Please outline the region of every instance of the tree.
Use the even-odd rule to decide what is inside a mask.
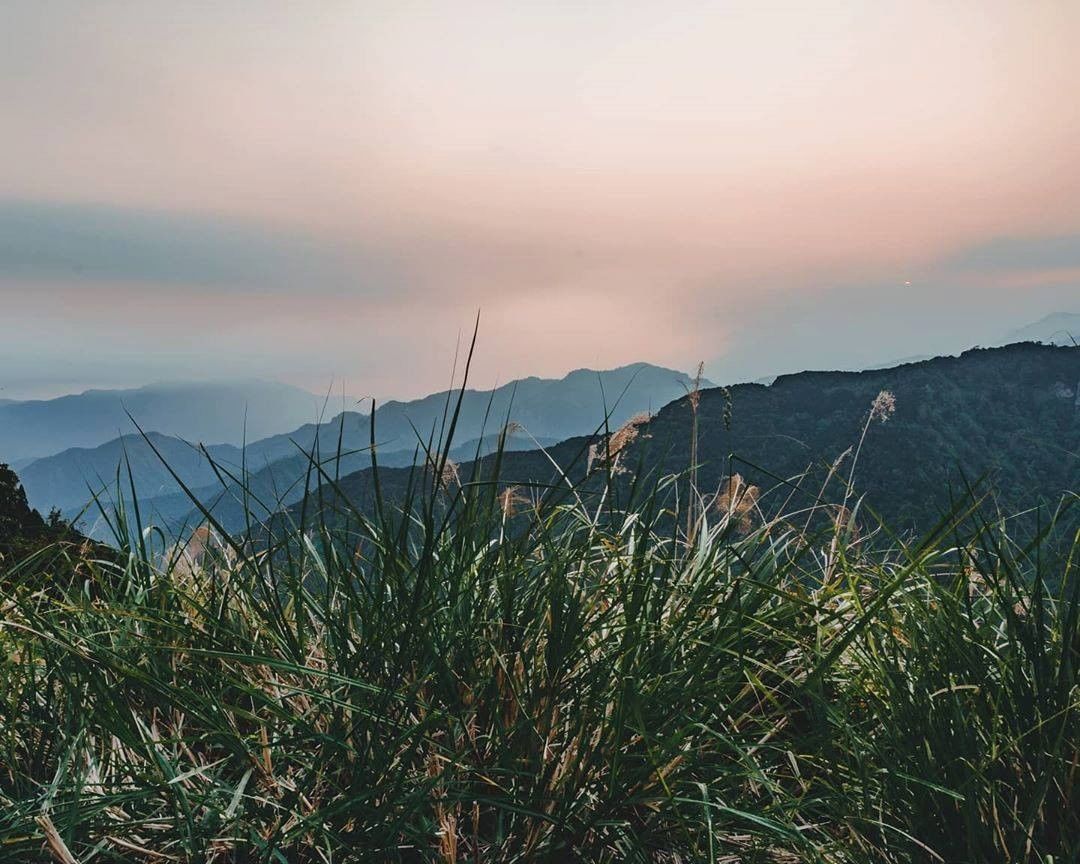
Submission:
[[[0,549],[18,539],[28,539],[40,536],[46,531],[46,524],[38,512],[30,508],[25,492],[15,472],[6,464],[0,463]]]

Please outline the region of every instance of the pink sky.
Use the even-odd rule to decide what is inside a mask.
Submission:
[[[36,228],[43,248],[0,248],[14,264],[0,265],[0,362],[9,392],[140,382],[137,377],[198,377],[255,373],[322,389],[334,375],[358,393],[411,396],[444,385],[458,336],[482,309],[480,382],[642,360],[689,368],[704,358],[714,380],[812,365],[880,362],[930,350],[956,350],[1077,302],[1080,239],[1073,259],[958,271],[946,262],[1003,240],[1080,237],[1080,4],[1070,2],[559,3],[36,3],[10,3],[0,41],[0,92],[5,118],[0,176],[0,220],[21,230],[40,204],[51,214]],[[212,274],[199,273],[202,237],[230,238],[233,230],[245,237],[295,238],[302,252],[281,252],[281,272],[245,271],[260,244],[207,250],[222,263]],[[195,225],[177,265],[169,229],[152,226],[175,217]],[[84,267],[80,257],[107,249],[117,260]],[[770,333],[770,355],[753,355],[761,332]],[[116,221],[103,240],[99,210]],[[808,331],[837,321],[830,339]]]

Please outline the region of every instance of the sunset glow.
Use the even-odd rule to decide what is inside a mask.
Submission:
[[[0,292],[8,312],[0,322],[0,386],[22,395],[170,377],[259,374],[320,390],[342,378],[358,393],[415,395],[445,384],[459,336],[482,311],[478,376],[490,381],[647,359],[688,369],[704,358],[714,379],[753,377],[800,366],[851,366],[983,342],[1059,308],[1080,294],[1080,101],[1061,97],[1080,88],[1080,5],[1062,2],[916,3],[534,4],[349,2],[321,4],[8,3],[0,41],[0,96],[5,106],[0,185]],[[964,256],[999,241],[1038,251],[1060,237],[1067,252],[959,268]],[[806,321],[779,340],[812,303],[815,317],[851,319],[850,338],[822,344]],[[776,342],[766,359],[755,350],[764,333]],[[930,304],[936,309],[933,329],[920,325]]]

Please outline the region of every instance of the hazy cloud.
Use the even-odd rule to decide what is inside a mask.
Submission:
[[[946,262],[954,270],[989,272],[1041,271],[1080,268],[1080,234],[1065,235],[997,238],[965,250]]]
[[[0,203],[0,280],[41,283],[64,281],[131,282],[160,286],[214,287],[226,292],[238,290],[320,292],[355,290],[363,293],[384,292],[400,286],[386,264],[316,238],[213,216],[91,204],[52,203],[4,199]]]
[[[768,0],[559,3],[362,0],[321,4],[7,0],[0,32],[0,97],[4,120],[0,189],[0,375],[119,379],[169,367],[190,375],[243,372],[322,388],[331,372],[379,394],[406,396],[443,387],[458,335],[483,310],[478,373],[490,380],[646,359],[690,370],[704,357],[715,380],[814,365],[851,365],[977,342],[1060,308],[1076,287],[1075,237],[1080,230],[1080,101],[1072,97],[1080,80],[1080,3],[991,0],[976,4],[831,0],[806,5]]]

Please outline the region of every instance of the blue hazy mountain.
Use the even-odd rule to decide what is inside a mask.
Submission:
[[[149,431],[145,437],[136,433],[123,436],[93,448],[72,448],[55,455],[35,460],[21,469],[19,474],[31,506],[43,511],[56,506],[69,515],[83,508],[94,494],[116,497],[117,469],[122,468],[121,487],[129,494],[128,464],[139,500],[175,493],[181,490],[165,463],[191,487],[200,487],[214,482],[216,478],[212,465],[198,447],[175,437]],[[238,471],[243,452],[234,445],[211,445],[206,449],[223,470]]]
[[[453,440],[463,442],[455,451],[455,458],[471,458],[494,448],[494,435],[509,420],[521,427],[509,443],[510,449],[523,449],[593,432],[604,425],[606,413],[613,429],[637,413],[655,411],[686,393],[692,382],[687,374],[643,362],[605,371],[578,369],[559,379],[524,378],[491,390],[465,390]],[[226,474],[224,483],[198,449],[184,441],[208,439],[171,432],[144,439],[134,434],[91,448],[73,448],[26,464],[19,470],[31,505],[42,510],[57,506],[70,516],[89,501],[88,485],[116,498],[116,470],[126,457],[138,475],[137,492],[146,510],[168,521],[187,513],[193,506],[161,460],[167,463],[202,501],[227,509],[235,499]],[[244,453],[229,445],[209,446],[208,453],[233,475],[244,461],[248,487],[273,507],[301,496],[310,461],[304,452],[319,451],[324,459],[340,450],[345,454],[333,470],[352,471],[370,464],[371,415],[349,411],[320,424],[306,423],[289,432],[250,441]],[[458,392],[444,391],[411,401],[391,401],[377,406],[374,419],[380,460],[389,465],[409,464],[421,440],[438,439],[447,406],[456,404]]]
[[[558,379],[531,377],[515,380],[492,390],[465,389],[453,440],[462,442],[482,438],[512,421],[537,438],[556,440],[592,431],[608,422],[616,428],[636,413],[655,411],[686,393],[692,379],[686,373],[642,362],[604,371],[577,369]],[[308,424],[292,431],[251,443],[246,450],[249,465],[267,464],[298,454],[298,446],[310,451],[317,441],[322,452],[334,452],[340,433],[344,450],[364,449],[370,444],[371,416],[357,412],[345,412],[322,424]],[[419,438],[437,437],[448,405],[455,405],[459,391],[442,391],[411,401],[388,401],[375,407],[376,440],[381,452],[415,448]]]
[[[1048,315],[1034,323],[1011,332],[1006,338],[1006,342],[1034,341],[1063,346],[1072,346],[1080,344],[1080,313],[1061,312]]]
[[[318,416],[322,400],[307,391],[277,382],[249,380],[205,383],[162,383],[129,390],[96,390],[45,400],[15,401],[0,404],[0,461],[25,465],[28,458],[49,456],[74,447],[91,448],[137,430],[128,416],[129,412],[143,429],[191,440],[240,444],[246,438],[253,441],[295,427]]]

